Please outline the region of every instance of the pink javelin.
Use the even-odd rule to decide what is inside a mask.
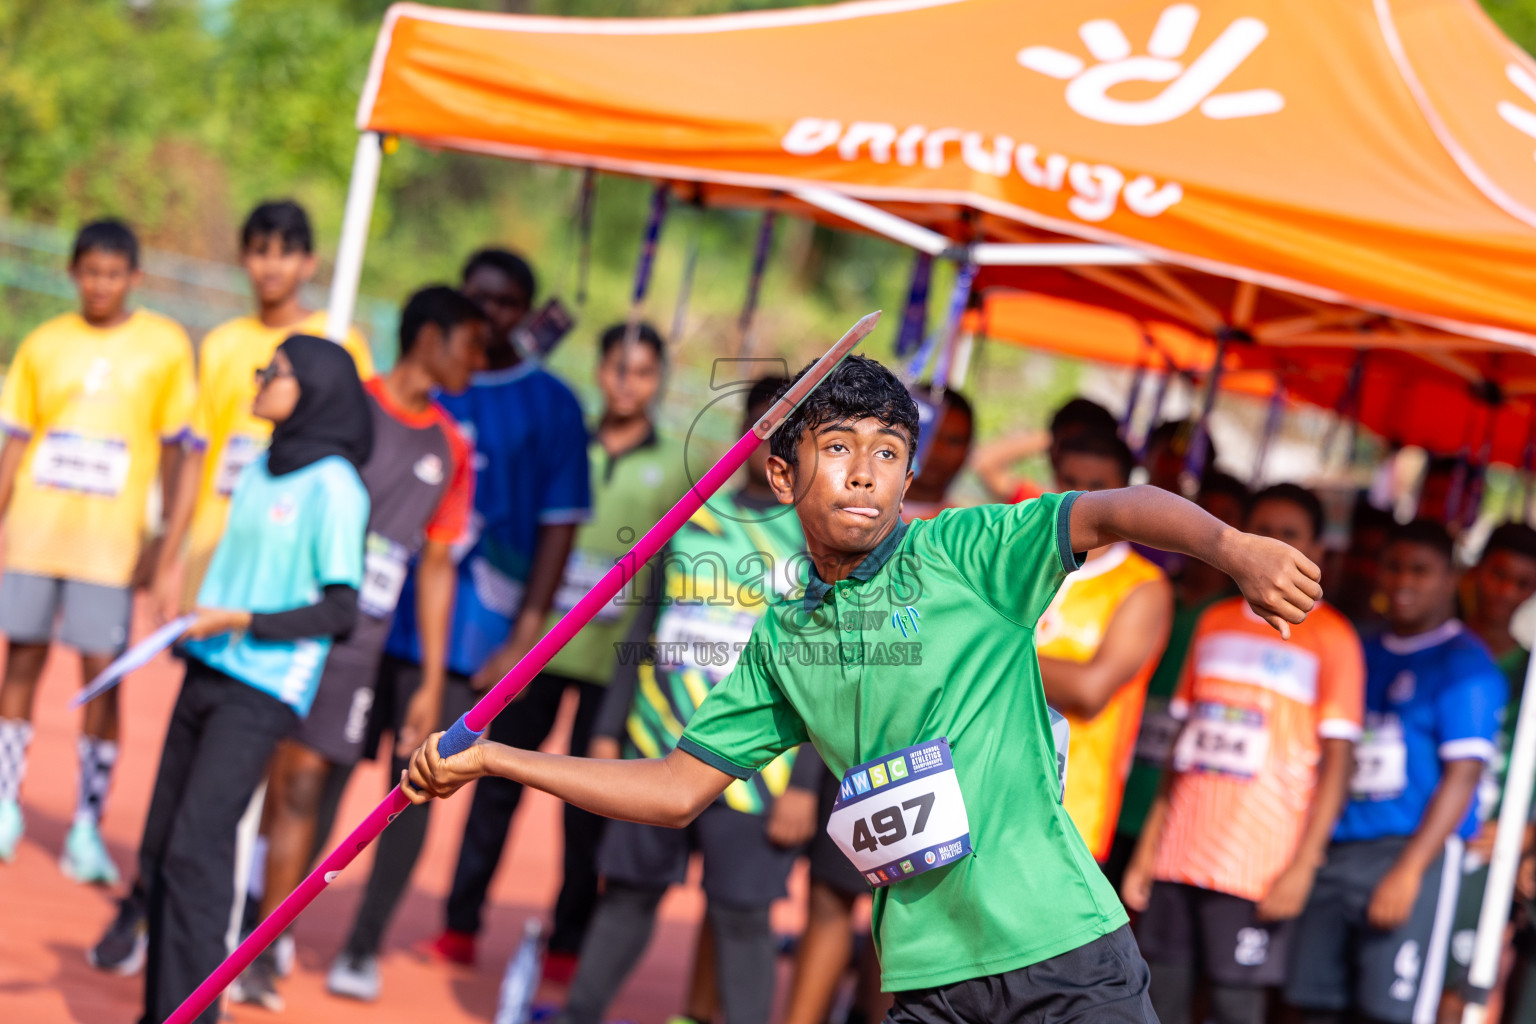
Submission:
[[[439,739],[439,752],[447,757],[472,745],[495,717],[593,617],[615,597],[638,571],[747,460],[754,450],[770,437],[791,413],[877,325],[879,310],[863,317],[780,399],[753,426],[532,649]],[[221,964],[167,1019],[165,1024],[190,1024],[326,887],[410,804],[397,785],[388,795]]]

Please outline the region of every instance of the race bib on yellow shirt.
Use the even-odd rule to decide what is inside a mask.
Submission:
[[[408,573],[410,553],[406,547],[370,530],[366,538],[364,576],[359,593],[359,608],[364,614],[381,619],[392,615],[395,610]]]
[[[577,549],[571,552],[567,562],[564,575],[552,602],[554,610],[563,613],[570,611],[614,567],[615,561]],[[619,620],[623,613],[623,606],[620,602],[624,595],[623,590],[598,611],[593,620],[600,623],[611,623]]]
[[[827,828],[829,835],[872,887],[882,887],[947,865],[972,854],[968,816],[952,760],[949,741],[942,737],[854,767],[844,774]]]
[[[214,480],[216,494],[226,498],[231,495],[241,474],[266,448],[266,442],[251,435],[231,434],[223,447]]]
[[[1195,771],[1219,774],[1241,779],[1255,777],[1265,764],[1270,743],[1263,713],[1255,709],[1238,707],[1203,701],[1196,705],[1177,742],[1173,762],[1175,770],[1181,772]]]
[[[701,604],[674,604],[663,612],[656,625],[655,642],[658,660],[685,669],[697,669],[714,683],[724,679],[734,668],[750,638],[759,616],[744,612]]]
[[[1393,715],[1368,714],[1362,738],[1355,748],[1355,769],[1351,779],[1350,790],[1352,798],[1367,800],[1389,800],[1401,795],[1407,788],[1407,750],[1400,721]]]
[[[127,442],[113,438],[92,437],[64,431],[50,431],[38,442],[33,459],[32,470],[34,482],[39,486],[103,497],[115,497],[123,490],[129,474],[130,456]]]

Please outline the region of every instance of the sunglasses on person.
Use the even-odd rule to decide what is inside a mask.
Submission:
[[[255,381],[259,389],[268,385],[272,380],[283,377],[293,377],[294,375],[291,369],[285,369],[281,367],[274,361],[266,366],[258,369],[254,372]]]

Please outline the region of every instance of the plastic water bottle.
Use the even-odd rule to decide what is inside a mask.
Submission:
[[[524,925],[524,937],[508,961],[501,985],[494,1024],[527,1024],[530,1016],[530,1008],[539,983],[542,966],[542,922],[537,918],[529,918]]]

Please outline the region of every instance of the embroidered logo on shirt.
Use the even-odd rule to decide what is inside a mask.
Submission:
[[[284,494],[279,497],[269,510],[269,518],[275,525],[287,525],[295,519],[297,512],[297,504],[291,495]]]
[[[443,482],[444,476],[444,468],[441,458],[435,454],[430,453],[425,455],[414,464],[413,471],[418,479],[431,486],[435,486]]]
[[[899,628],[904,638],[918,633],[920,614],[913,606],[906,606],[904,619],[901,612],[893,612],[892,619],[893,625]],[[908,623],[911,628],[909,634]]]

